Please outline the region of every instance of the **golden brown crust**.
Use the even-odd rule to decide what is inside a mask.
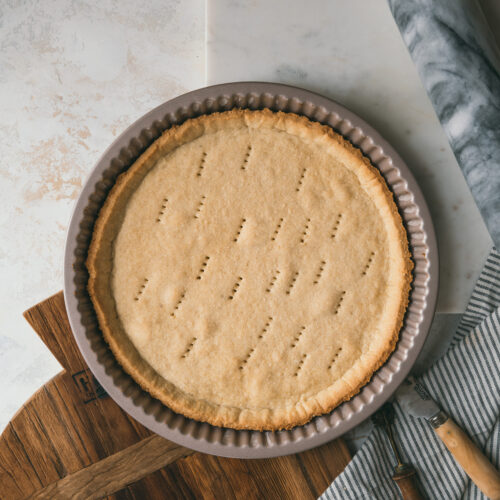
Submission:
[[[200,117],[168,130],[143,153],[130,169],[119,177],[107,198],[96,222],[87,260],[89,275],[88,288],[104,337],[121,366],[146,390],[173,410],[196,420],[208,422],[213,425],[242,429],[268,430],[285,429],[304,424],[317,415],[328,413],[342,402],[357,394],[394,350],[407,306],[413,265],[410,256],[406,233],[392,195],[379,172],[360,151],[329,128],[293,114],[275,113],[268,110],[258,111],[235,110]],[[387,334],[386,340],[364,371],[356,374],[333,390],[326,390],[291,407],[268,409],[251,409],[217,405],[204,400],[194,399],[160,376],[140,355],[123,330],[109,287],[113,241],[120,225],[127,200],[160,157],[226,121],[230,122],[241,119],[253,126],[264,124],[294,133],[298,131],[306,136],[335,148],[343,150],[354,167],[358,176],[369,175],[370,183],[375,179],[376,188],[372,196],[378,196],[378,202],[389,210],[388,223],[395,232],[401,259],[399,296],[391,330]]]

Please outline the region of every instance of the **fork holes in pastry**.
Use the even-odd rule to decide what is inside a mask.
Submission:
[[[300,191],[302,187],[307,168],[303,168],[301,174],[296,188],[296,192],[300,192]]]
[[[193,337],[185,350],[182,356],[180,357],[185,358],[189,355],[189,354],[193,348],[195,343],[196,343],[197,339],[196,337]]]
[[[271,237],[271,241],[275,241],[280,231],[283,224],[284,219],[282,218],[280,218],[277,224],[273,234]]]
[[[339,347],[335,353],[328,367],[328,370],[330,370],[337,360],[342,350],[342,347]]]
[[[243,278],[240,275],[233,286],[232,292],[230,296],[228,298],[231,300],[235,299],[234,298],[234,297],[238,291]]]
[[[250,155],[252,150],[252,146],[250,145],[248,145],[243,162],[240,168],[242,169],[240,170],[246,170]]]
[[[298,376],[308,355],[304,353],[298,364],[295,372],[294,375],[296,377]]]
[[[338,314],[345,296],[346,292],[347,291],[342,291],[339,298],[335,308],[334,310],[334,314],[336,315]]]
[[[196,277],[197,280],[201,280],[202,278],[202,276],[205,271],[208,264],[208,262],[210,259],[210,257],[209,256],[205,256],[202,263],[197,276]]]
[[[287,295],[291,295],[290,294],[297,280],[299,273],[297,270],[292,276],[291,281],[290,281],[287,289],[286,292]]]
[[[336,236],[343,216],[342,212],[341,214],[340,212],[337,216],[336,220],[332,229],[330,236],[334,240]]]
[[[305,326],[301,326],[298,332],[294,338],[292,343],[291,346],[292,349],[295,348],[299,341],[301,337],[304,332],[305,328]]]
[[[302,232],[300,241],[301,243],[305,243],[308,235],[311,219],[309,218],[307,218],[305,223],[304,228]]]
[[[201,158],[197,173],[197,177],[201,177],[204,169],[207,155],[208,154],[204,151]]]
[[[313,282],[314,285],[318,284],[320,279],[321,279],[324,269],[326,265],[326,261],[322,260],[320,263],[318,270],[315,276],[315,280]]]
[[[185,297],[186,293],[185,291],[181,293],[180,297],[177,302],[173,310],[170,315],[175,318],[176,312],[180,307]]]
[[[255,348],[251,348],[248,352],[244,359],[242,361],[239,367],[240,370],[244,370],[243,369],[250,359],[252,355],[255,351]]]
[[[367,273],[372,264],[374,259],[375,253],[372,251],[370,254],[370,256],[362,272],[362,274],[364,277]]]
[[[135,297],[134,298],[135,301],[139,301],[146,288],[149,281],[147,278],[144,278],[143,282],[140,287]]]
[[[280,273],[279,269],[278,271],[277,269],[274,274],[269,283],[268,287],[266,288],[266,292],[269,293],[270,293],[274,286],[277,280]]]
[[[162,201],[161,207],[156,220],[158,223],[161,222],[163,216],[167,207],[168,199],[169,198],[164,198]]]
[[[246,218],[242,218],[236,234],[236,235],[233,240],[235,242],[237,242],[239,238],[244,226],[246,222]]]
[[[206,197],[207,196],[203,195],[200,200],[200,201],[197,206],[194,216],[194,218],[199,218],[201,210],[203,208]]]
[[[267,319],[267,321],[261,331],[261,332],[258,337],[260,339],[262,339],[269,329],[271,324],[273,320],[273,317],[269,316]]]

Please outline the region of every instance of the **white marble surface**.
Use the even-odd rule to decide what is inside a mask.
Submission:
[[[415,175],[427,199],[436,228],[441,259],[440,292],[438,312],[459,312],[464,310],[477,276],[492,245],[491,240],[412,62],[385,0],[311,0],[307,2],[280,0],[269,2],[265,0],[207,0],[207,84],[213,84],[231,81],[258,80],[280,82],[300,86],[320,93],[339,101],[369,122],[398,150]]]
[[[58,372],[60,367],[22,317],[22,311],[62,288],[62,268],[65,233],[73,204],[83,182],[99,155],[122,130],[147,111],[168,99],[204,85],[204,29],[205,5],[203,0],[134,2],[130,0],[90,2],[64,0],[36,1],[5,0],[0,7],[0,242],[0,432],[19,407],[43,383]]]

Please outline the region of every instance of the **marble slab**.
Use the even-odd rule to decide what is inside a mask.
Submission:
[[[137,118],[164,101],[204,85],[204,0],[134,2],[130,0],[89,2],[54,0],[49,3],[29,0],[25,2],[2,2],[0,9],[0,194],[0,432],[14,413],[37,388],[60,370],[58,364],[22,317],[24,310],[62,288],[63,254],[66,230],[73,204],[86,177],[97,159],[114,138]]]
[[[357,113],[377,129],[400,153],[415,175],[427,199],[436,228],[441,259],[439,312],[460,312],[464,310],[474,284],[492,244],[490,237],[456,161],[385,0],[312,0],[305,2],[278,0],[271,2],[264,0],[207,0],[207,84],[251,80],[275,81],[300,86],[333,98]]]

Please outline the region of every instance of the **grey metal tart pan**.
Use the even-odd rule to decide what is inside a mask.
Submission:
[[[281,84],[250,82],[217,85],[193,91],[166,102],[142,117],[121,134],[100,158],[85,184],[74,209],[68,232],[65,253],[64,295],[69,318],[75,338],[89,367],[107,392],[125,411],[151,430],[178,444],[206,453],[239,458],[264,458],[299,452],[320,445],[341,435],[368,417],[388,399],[409,372],[421,349],[428,333],[435,309],[438,283],[438,254],[433,224],[423,196],[411,172],[394,150],[380,135],[360,118],[337,103],[309,91]],[[394,195],[408,233],[415,270],[409,305],[396,349],[387,362],[374,375],[360,393],[328,414],[313,419],[310,423],[288,431],[272,432],[238,431],[216,427],[189,419],[175,413],[141,389],[119,365],[102,337],[86,287],[88,278],[85,261],[94,223],[103,202],[116,177],[130,166],[142,151],[170,126],[202,114],[231,109],[235,107],[254,109],[267,108],[297,113],[330,126],[360,149],[382,173]]]

